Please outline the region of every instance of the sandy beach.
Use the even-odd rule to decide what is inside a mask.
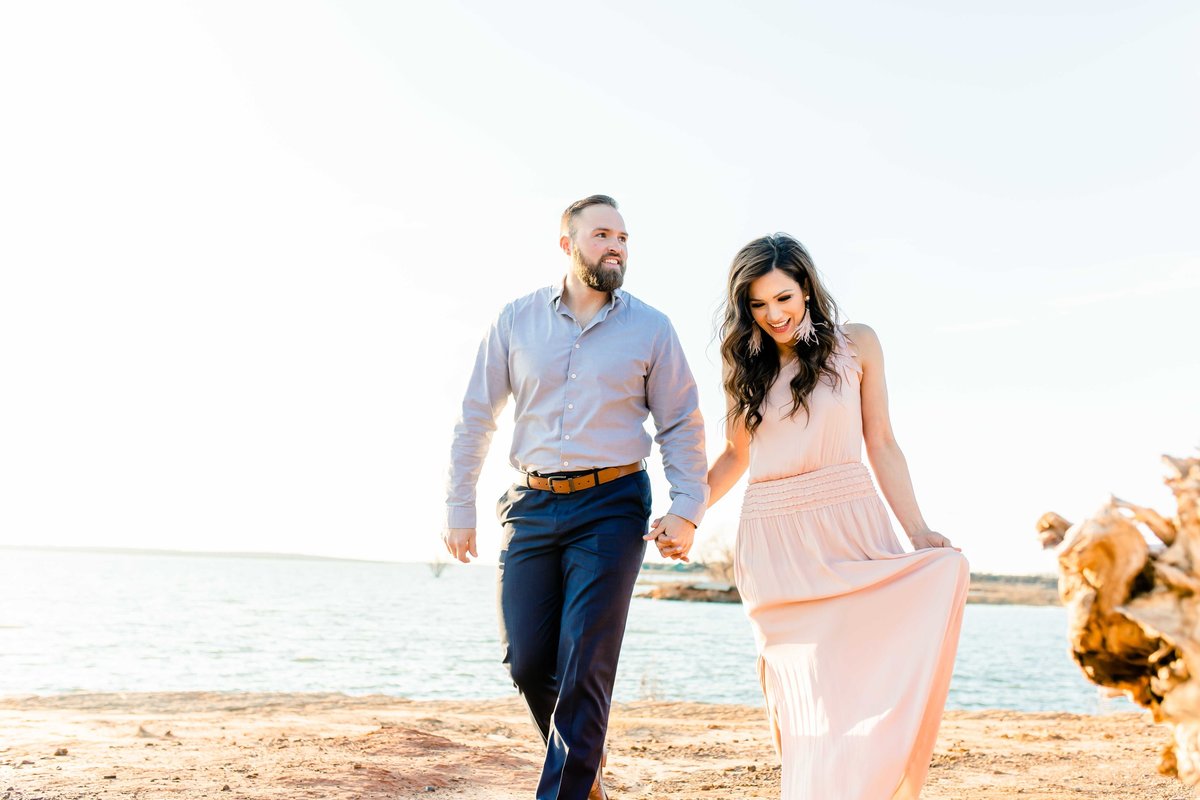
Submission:
[[[0,800],[73,800],[85,798],[460,798],[474,800],[531,799],[540,763],[539,746],[517,699],[451,702],[316,694],[167,693],[163,694],[102,694],[0,699]],[[1179,783],[1156,774],[1157,753],[1167,734],[1144,715],[1129,713],[1104,716],[996,711],[946,713],[924,798],[1125,798],[1183,800],[1191,796]],[[608,776],[613,799],[778,798],[778,771],[760,708],[646,701],[618,705],[614,708]]]

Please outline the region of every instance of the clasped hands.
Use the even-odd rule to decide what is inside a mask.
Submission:
[[[689,562],[688,555],[693,543],[696,527],[691,521],[669,513],[656,519],[652,523],[650,531],[643,537],[646,541],[653,541],[658,549],[662,557]]]

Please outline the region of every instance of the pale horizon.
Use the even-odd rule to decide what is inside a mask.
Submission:
[[[470,563],[462,563],[452,558],[448,553],[438,554],[427,560],[391,560],[318,555],[296,552],[179,550],[151,548],[89,546],[21,545],[0,545],[0,552],[5,550],[29,552],[71,553],[107,555],[228,558],[324,561],[388,565],[410,565],[431,566],[439,563],[447,568],[460,567],[475,569],[491,569],[495,564],[474,558]],[[693,559],[689,563],[648,558],[643,563],[644,570],[686,573],[703,571],[703,563]],[[972,570],[972,575],[983,574],[998,577],[1056,577],[1055,572],[999,574]]]

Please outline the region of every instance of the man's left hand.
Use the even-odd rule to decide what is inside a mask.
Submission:
[[[696,526],[688,520],[673,514],[668,514],[653,522],[651,529],[643,538],[648,541],[654,541],[663,557],[687,562],[689,552],[692,547]]]

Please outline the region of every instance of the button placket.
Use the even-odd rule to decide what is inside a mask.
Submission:
[[[565,395],[564,399],[566,410],[574,410],[573,395],[573,382],[577,380],[580,373],[577,359],[581,348],[580,340],[585,332],[581,330],[576,336],[569,353],[567,370],[569,379],[565,388]],[[562,467],[570,467],[570,461],[568,457],[566,443],[571,441],[571,434],[567,432],[571,423],[570,419],[564,410],[561,420],[560,431],[562,438],[560,444],[560,453]]]

